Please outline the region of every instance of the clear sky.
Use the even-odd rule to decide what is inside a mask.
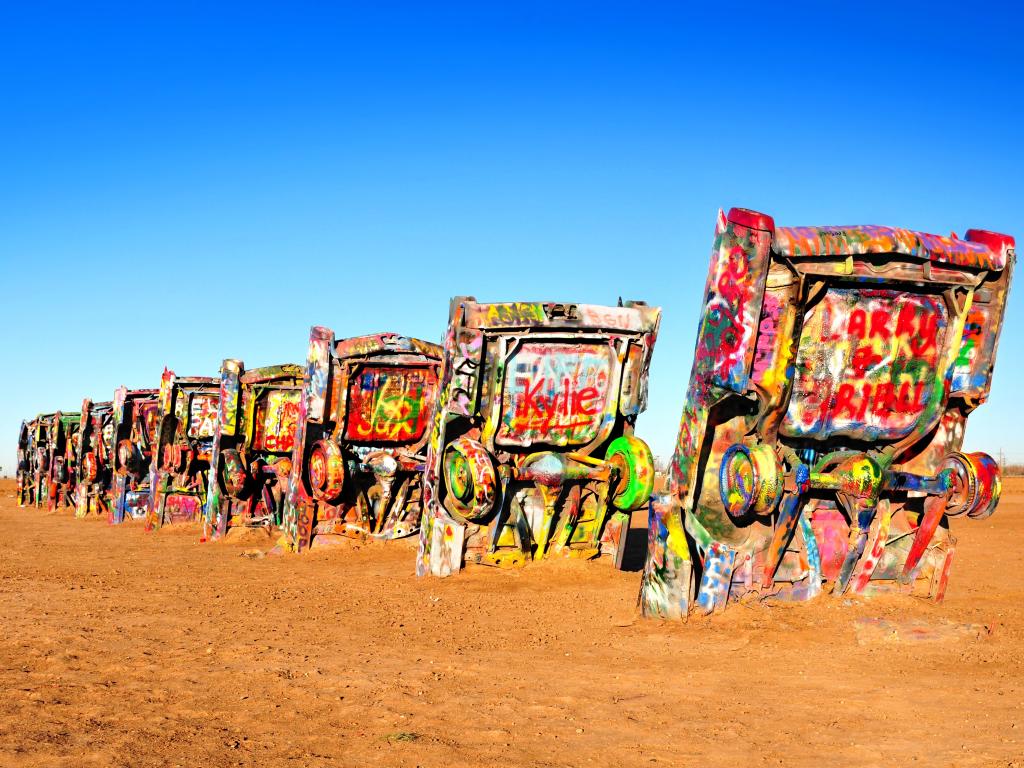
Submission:
[[[11,474],[20,419],[44,410],[77,410],[84,395],[108,400],[117,385],[156,386],[165,364],[183,375],[214,374],[226,355],[255,366],[303,359],[310,324],[328,325],[344,336],[384,330],[440,340],[451,295],[472,294],[483,300],[558,300],[613,304],[620,295],[662,305],[665,315],[652,366],[650,408],[637,427],[659,455],[671,452],[688,377],[716,210],[740,205],[771,213],[779,224],[888,224],[941,233],[979,227],[1024,236],[1021,16],[1015,5],[811,3],[771,11],[770,4],[702,3],[697,11],[640,3],[516,3],[508,6],[363,3],[332,10],[293,2],[276,11],[251,3],[78,4],[77,9],[36,2],[0,9],[0,436],[0,467]],[[991,400],[971,418],[967,446],[1024,461],[1024,415],[1016,395],[1024,374],[1024,288],[1012,293]]]

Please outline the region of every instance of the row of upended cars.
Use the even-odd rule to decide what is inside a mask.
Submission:
[[[632,434],[636,415],[643,409],[647,371],[661,311],[638,302],[612,307],[534,303],[481,304],[463,297],[452,303],[450,376],[442,376],[446,356],[440,345],[390,332],[342,339],[325,327],[312,327],[305,363],[247,368],[241,360],[225,359],[217,377],[184,377],[165,369],[157,389],[117,389],[111,402],[84,401],[80,412],[45,414],[23,423],[19,439],[19,502],[24,505],[73,506],[77,516],[103,515],[112,525],[136,518],[153,530],[171,523],[201,522],[205,538],[221,538],[233,528],[259,526],[280,530],[282,549],[299,551],[344,537],[394,539],[419,533],[425,502],[440,495],[424,489],[424,479],[443,477],[442,501],[469,524],[460,529],[444,524],[433,528],[424,567],[448,574],[469,561],[514,566],[556,549],[574,557],[621,556],[618,540],[628,526],[629,513],[649,503],[655,473],[650,448]],[[440,429],[445,445],[431,469],[430,441]],[[495,515],[499,496],[508,498],[506,508]],[[565,494],[546,490],[558,484],[565,485]]]
[[[312,327],[305,362],[252,368],[227,358],[216,376],[183,377],[165,369],[157,389],[118,389],[110,402],[84,401],[80,412],[44,414],[23,423],[18,442],[18,497],[20,505],[73,506],[78,517],[101,515],[114,524],[136,518],[152,529],[176,522],[201,522],[205,538],[224,538],[233,529],[262,525],[280,532],[279,549],[296,553],[348,537],[390,539],[419,535],[416,573],[447,576],[470,564],[515,567],[556,555],[628,565],[627,550],[647,548],[639,603],[647,616],[678,617],[752,598],[807,600],[820,595],[902,590],[943,598],[955,549],[950,517],[986,518],[995,509],[1000,487],[998,466],[986,454],[960,452],[968,415],[987,398],[1016,250],[1012,237],[982,230],[944,237],[889,227],[776,227],[770,216],[738,208],[718,216],[691,375],[665,488],[655,493],[655,466],[650,447],[633,433],[637,417],[646,408],[648,374],[662,310],[638,301],[604,305],[544,302],[481,303],[463,296],[452,300],[443,345],[390,333],[340,339],[327,327]],[[645,514],[647,533],[635,531]]]

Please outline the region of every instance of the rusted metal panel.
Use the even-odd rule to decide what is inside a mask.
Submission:
[[[311,329],[287,500],[284,526],[288,550],[297,551],[328,543],[338,537],[393,539],[415,534],[419,530],[425,447],[436,401],[442,349],[435,344],[389,332],[338,340],[330,329],[317,326]]]
[[[142,389],[130,390],[123,386],[115,390],[113,404],[113,420],[111,432],[110,453],[113,458],[113,484],[108,520],[112,524],[119,524],[128,519],[145,519],[148,511],[151,486],[150,468],[153,461],[159,410],[159,389]]]
[[[237,526],[273,528],[281,524],[285,497],[292,468],[292,453],[297,429],[303,367],[296,364],[275,365],[246,370],[242,361],[227,359],[222,363],[216,406],[219,413],[211,443],[208,478],[203,515],[205,536],[218,539]],[[175,512],[180,515],[188,514],[194,505],[176,503]]]
[[[216,377],[179,377],[173,371],[165,369],[161,379],[157,428],[155,438],[155,457],[151,464],[151,492],[147,517],[147,529],[157,529],[166,523],[195,522],[201,520],[208,493],[209,471],[220,408],[220,380]]]
[[[648,446],[632,434],[636,416],[646,405],[647,372],[660,319],[660,310],[635,301],[614,307],[581,304],[528,302],[484,304],[467,297],[453,300],[444,351],[441,393],[431,431],[424,487],[424,519],[420,534],[417,573],[445,576],[458,571],[466,562],[512,567],[553,554],[590,559],[604,554],[620,565],[630,512],[648,505],[653,479],[653,461]]]
[[[719,216],[696,352],[673,462],[670,493],[657,501],[650,518],[650,543],[640,600],[645,615],[684,616],[693,606],[710,613],[749,593],[778,599],[807,600],[827,589],[836,594],[918,589],[939,599],[945,590],[954,543],[943,520],[959,514],[978,519],[992,514],[999,497],[998,468],[988,455],[960,452],[967,417],[987,396],[1015,253],[1012,237],[971,229],[963,239],[874,226],[776,228],[770,216],[735,209]],[[725,345],[745,354],[722,355],[723,332],[733,334]],[[753,341],[750,357],[736,341]]]

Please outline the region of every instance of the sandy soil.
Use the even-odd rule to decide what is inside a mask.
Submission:
[[[136,524],[111,529],[103,522],[16,508],[10,481],[0,487],[0,766],[512,766],[755,765],[901,765],[1024,766],[1024,580],[1024,482],[1010,480],[999,512],[987,522],[953,521],[961,541],[945,604],[893,597],[864,602],[828,598],[797,607],[735,607],[717,618],[694,618],[682,626],[634,619],[639,575],[592,564],[554,563],[511,574],[481,568],[446,581],[415,579],[410,546],[373,545],[320,551],[301,558],[253,557],[258,540],[199,545],[195,529],[147,534]]]

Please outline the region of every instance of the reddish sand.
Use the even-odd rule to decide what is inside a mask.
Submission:
[[[511,573],[479,568],[446,581],[414,578],[412,543],[338,548],[301,557],[252,557],[267,540],[199,545],[195,529],[146,534],[137,523],[111,529],[103,522],[16,508],[10,481],[0,491],[0,766],[408,766],[893,765],[1024,766],[1024,554],[1024,482],[1010,480],[998,513],[988,521],[954,520],[961,541],[945,604],[893,597],[864,602],[825,597],[812,604],[786,607],[735,606],[721,616],[672,625],[635,619],[638,574],[587,563],[547,563]]]

